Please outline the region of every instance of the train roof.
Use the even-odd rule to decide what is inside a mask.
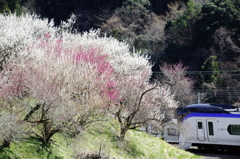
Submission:
[[[224,104],[220,104],[211,103],[207,104],[194,104],[184,107],[187,108],[191,108],[189,107],[194,108],[201,108],[205,107],[205,108],[209,107],[207,108],[212,107],[219,107],[223,109],[234,109],[235,107],[231,105]]]
[[[235,109],[235,106],[231,105],[224,104],[220,104],[210,103],[209,105],[213,106],[220,107],[223,109]]]
[[[195,112],[202,113],[219,113],[230,114],[232,112],[238,112],[238,108],[237,110],[234,106],[230,105],[222,104],[193,104],[188,106],[187,106],[182,109],[177,113],[180,114],[187,114]]]

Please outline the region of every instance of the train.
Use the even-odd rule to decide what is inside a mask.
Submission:
[[[229,105],[213,104],[194,104],[186,107],[179,111],[178,113],[182,118],[181,126],[179,126],[179,147],[186,150],[193,146],[197,146],[199,150],[215,149],[230,150],[240,150],[240,108]]]

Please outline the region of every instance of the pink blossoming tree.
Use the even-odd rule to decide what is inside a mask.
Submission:
[[[159,76],[159,81],[164,82],[170,83],[171,87],[171,93],[176,95],[174,99],[179,102],[179,106],[182,107],[183,107],[196,101],[195,96],[193,92],[194,80],[191,78],[187,77],[186,72],[188,68],[186,65],[185,67],[181,61],[179,63],[175,64],[171,64],[163,63],[160,67],[160,68],[162,72],[162,76]]]

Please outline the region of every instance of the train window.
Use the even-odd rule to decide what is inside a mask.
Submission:
[[[198,122],[198,129],[202,129],[202,122]]]
[[[208,122],[208,127],[209,135],[214,135],[213,124],[213,122]]]
[[[180,114],[189,113],[189,108],[185,108],[181,110],[177,113]]]
[[[240,125],[229,125],[227,129],[230,135],[240,135]]]
[[[176,129],[172,128],[168,128],[167,131],[169,136],[178,136],[178,131]]]

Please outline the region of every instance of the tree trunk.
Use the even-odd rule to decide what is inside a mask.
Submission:
[[[126,132],[127,132],[128,128],[124,127],[121,127],[120,134],[120,140],[124,140]]]
[[[45,146],[49,147],[51,143],[51,139],[53,135],[61,131],[57,129],[52,129],[52,125],[51,125],[52,123],[47,122],[42,124],[44,124],[44,129],[43,136],[42,140]]]

